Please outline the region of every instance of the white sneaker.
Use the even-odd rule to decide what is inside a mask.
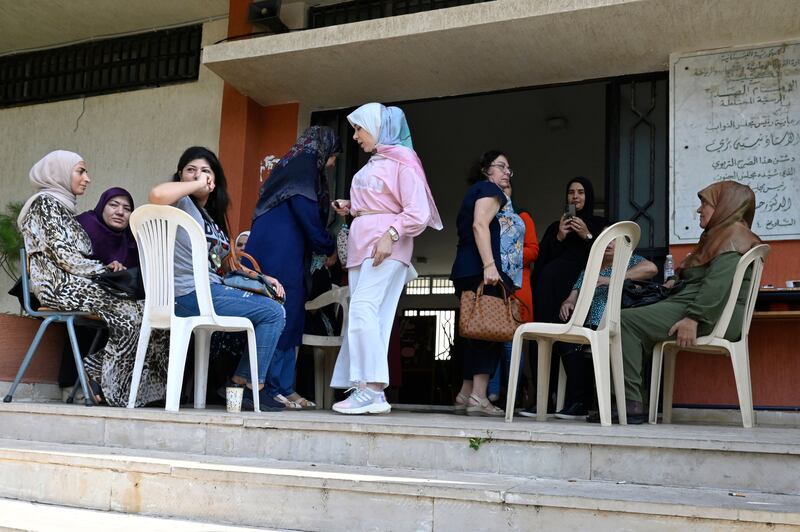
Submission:
[[[364,413],[378,414],[389,413],[391,410],[391,406],[386,400],[384,393],[373,390],[367,387],[362,388],[350,388],[351,394],[344,400],[336,403],[331,407],[334,411],[344,414],[366,414]]]

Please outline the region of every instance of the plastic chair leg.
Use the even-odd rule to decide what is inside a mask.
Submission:
[[[598,408],[602,426],[611,426],[610,387],[610,362],[607,350],[602,352],[599,345],[592,345],[592,356],[597,390]]]
[[[260,412],[260,406],[258,389],[259,379],[257,355],[257,348],[255,332],[253,328],[247,329],[248,343],[248,348],[250,367],[250,372],[253,394],[254,412]]]
[[[659,343],[654,346],[652,356],[652,362],[649,405],[649,424],[657,424],[658,405],[660,394],[660,387],[663,362],[663,344]]]
[[[514,409],[516,398],[517,389],[518,389],[519,370],[523,341],[522,336],[515,333],[512,344],[511,359],[509,370],[509,378],[507,386],[507,400],[505,414],[506,422],[513,422]]]
[[[169,355],[165,410],[175,412],[179,411],[180,401],[180,397],[188,345],[192,330],[185,327],[172,327],[170,333],[170,348]],[[129,407],[133,407],[133,404],[129,402]],[[141,370],[137,375],[141,377]],[[139,356],[137,352],[137,365]],[[133,394],[132,388],[132,397],[136,397]]]
[[[40,326],[22,362],[13,383],[6,396],[4,397],[3,402],[7,403],[12,401],[12,398],[30,363],[47,328],[52,322],[56,320],[56,316],[50,316],[45,319]]]
[[[536,417],[537,421],[546,421],[548,405],[550,372],[553,340],[544,338],[537,338],[538,353],[537,358],[538,371],[537,376],[537,415]]]
[[[565,368],[563,363],[563,359],[561,359],[559,365],[559,372],[557,393],[556,408],[556,412],[560,412],[564,408],[564,404],[566,392],[567,375],[566,374]]]
[[[733,368],[735,380],[742,418],[743,427],[751,429],[754,425],[754,413],[752,401],[752,393],[749,363],[749,356],[746,341],[737,345],[733,344],[730,355]]]
[[[623,364],[621,342],[621,336],[617,335],[610,339],[610,351],[609,349],[612,378],[615,394],[617,408],[619,421],[620,425],[627,425],[627,415]]]
[[[131,385],[129,393],[129,399],[127,408],[134,408],[141,379],[142,371],[151,333],[151,327],[143,322],[140,331],[137,347]],[[172,343],[174,336],[171,333],[170,340],[170,363],[171,365]]]
[[[194,332],[195,362],[194,367],[194,409],[204,409],[206,405],[207,384],[211,335],[211,331],[207,329],[197,328]]]
[[[674,381],[676,358],[677,353],[674,349],[667,347],[664,352],[663,368],[664,376],[664,387],[662,403],[662,423],[671,423],[672,415],[672,406],[674,385]]]

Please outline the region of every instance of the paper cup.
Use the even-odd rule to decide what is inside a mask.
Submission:
[[[226,407],[228,412],[233,413],[237,413],[241,412],[242,401],[243,397],[244,387],[226,387]]]

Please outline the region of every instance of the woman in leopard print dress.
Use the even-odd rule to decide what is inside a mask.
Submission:
[[[104,320],[108,327],[109,337],[105,348],[85,358],[85,368],[90,379],[100,384],[106,401],[110,406],[123,406],[127,405],[143,309],[142,303],[116,297],[101,288],[92,278],[110,267],[88,257],[93,253],[89,236],[75,219],[76,196],[84,193],[90,181],[83,158],[76,153],[60,150],[47,155],[32,167],[29,178],[37,192],[24,204],[18,219],[30,264],[31,289],[43,305],[61,310],[91,312]],[[137,400],[137,406],[164,399],[168,358],[168,335],[154,332],[150,341]]]

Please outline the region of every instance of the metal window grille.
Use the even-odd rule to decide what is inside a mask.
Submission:
[[[455,321],[456,311],[451,309],[443,310],[433,310],[409,309],[404,311],[404,316],[414,317],[417,316],[436,316],[436,331],[435,360],[450,360],[451,356],[450,351],[454,337],[455,331]]]
[[[428,295],[455,294],[455,289],[452,282],[449,278],[442,276],[421,276],[405,284],[405,295]]]
[[[309,11],[309,24],[311,28],[318,28],[374,19],[440,9],[485,2],[490,0],[353,0],[332,5],[311,7]]]
[[[184,27],[96,41],[40,51],[0,57],[0,107],[47,102],[196,80],[199,73],[202,25]]]

